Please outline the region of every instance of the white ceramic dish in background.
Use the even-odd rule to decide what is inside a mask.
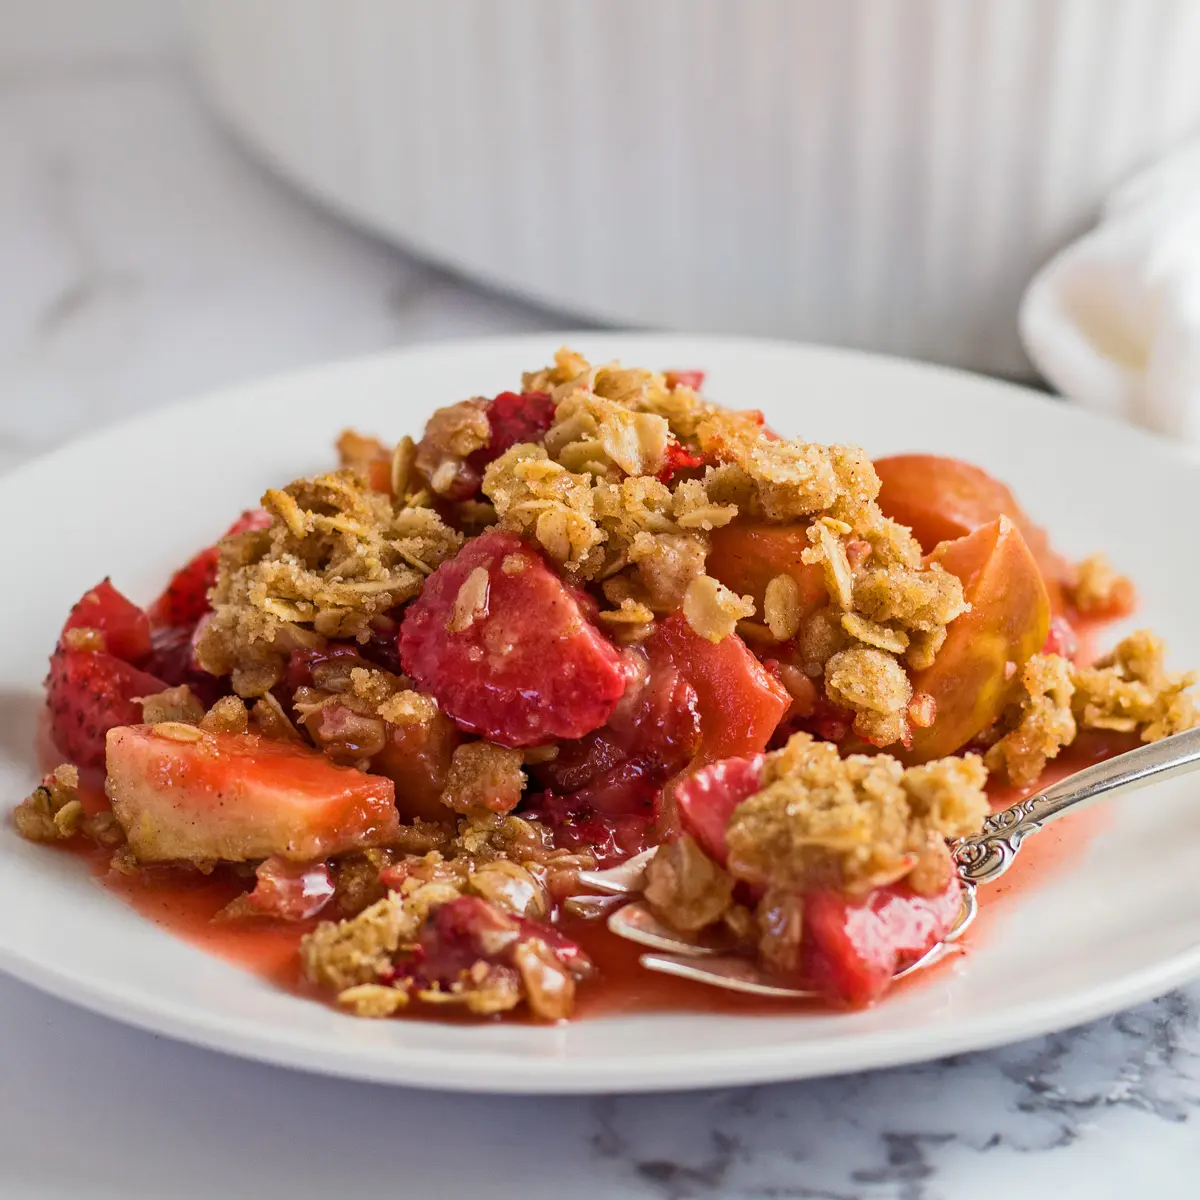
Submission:
[[[965,960],[865,1013],[736,1017],[662,1014],[588,1020],[560,1027],[359,1021],[285,993],[170,936],[105,892],[74,859],[23,842],[6,822],[0,832],[0,967],[63,998],[154,1031],[236,1054],[338,1075],[424,1086],[510,1092],[638,1091],[793,1078],[895,1064],[991,1045],[1083,1021],[1166,990],[1200,971],[1200,807],[1194,782],[1184,779],[1114,803],[1112,822],[1080,858],[1010,905]],[[0,593],[0,797],[14,802],[36,782],[33,739],[46,658],[70,603],[106,573],[138,600],[153,597],[168,573],[271,485],[329,463],[333,436],[348,422],[392,437],[417,429],[435,405],[512,386],[523,369],[549,361],[557,336],[447,345],[340,365],[224,392],[93,436],[0,480],[0,509],[25,516],[6,528],[7,585]],[[1200,469],[1148,436],[1006,385],[932,368],[841,352],[740,340],[581,334],[572,341],[595,360],[708,369],[711,395],[738,407],[760,407],[775,427],[822,440],[858,441],[874,453],[918,448],[973,458],[1008,480],[1068,553],[1104,546],[1143,588],[1145,620],[1167,636],[1178,664],[1200,664],[1200,630],[1190,598],[1200,586],[1200,562],[1178,552],[1172,515],[1195,509]]]
[[[883,351],[1013,376],[1030,371],[1016,333],[1019,298],[1037,266],[1089,224],[1110,187],[1200,124],[1200,4],[1184,0],[432,0],[193,0],[194,44],[202,81],[221,115],[250,147],[333,209],[465,274],[569,310],[614,322],[790,337]]]

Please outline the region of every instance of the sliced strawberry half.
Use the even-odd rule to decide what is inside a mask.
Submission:
[[[142,710],[135,698],[162,692],[167,685],[160,679],[141,670],[110,653],[72,650],[60,647],[51,657],[49,674],[46,683],[51,737],[58,748],[72,762],[81,767],[99,767],[104,765],[106,733],[116,726],[139,723],[142,719]]]
[[[801,971],[804,986],[815,989],[830,1000],[855,1007],[871,1004],[889,988],[895,973],[942,941],[957,919],[962,899],[957,879],[952,879],[943,892],[930,896],[917,893],[903,883],[878,888],[859,901],[833,891],[812,892],[804,897],[804,926]]]
[[[676,786],[675,799],[683,832],[690,834],[710,858],[724,866],[727,860],[726,828],[735,808],[761,788],[764,755],[760,753],[750,757],[726,759],[706,766],[680,781]]]
[[[191,628],[209,611],[208,592],[216,581],[218,566],[218,549],[213,545],[200,552],[184,566],[174,573],[165,590],[151,606],[150,614],[157,626],[173,628]]]
[[[405,673],[436,698],[440,708],[462,728],[505,746],[522,747],[584,735],[606,723],[625,689],[631,671],[628,662],[586,617],[577,598],[541,556],[510,532],[492,531],[473,539],[428,578],[420,597],[409,605],[400,630],[400,654]]]
[[[128,663],[142,666],[151,654],[150,623],[146,613],[114,588],[110,580],[106,578],[81,598],[71,610],[63,627],[63,636],[71,629],[92,629],[103,635],[103,648],[105,652]],[[60,645],[66,644],[61,638]]]

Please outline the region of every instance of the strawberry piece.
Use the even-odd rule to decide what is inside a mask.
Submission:
[[[664,658],[672,661],[695,690],[700,724],[700,742],[694,761],[696,766],[726,758],[750,755],[764,750],[792,701],[789,695],[777,678],[767,671],[735,633],[714,644],[694,633],[680,612],[661,622],[645,646],[652,662]]]
[[[106,577],[101,583],[87,592],[71,610],[63,628],[63,634],[72,629],[90,629],[98,631],[103,635],[103,649],[110,655],[134,665],[142,665],[151,655],[151,637],[149,620],[146,613],[114,588],[110,580]]]
[[[701,467],[705,465],[707,459],[701,454],[694,454],[673,438],[668,443],[663,467],[658,474],[659,481],[665,484],[670,484],[676,475],[682,471]]]
[[[580,740],[561,744],[558,757],[531,772],[548,790],[539,803],[538,816],[554,829],[556,844],[575,849],[589,848],[603,865],[621,861],[648,846],[664,783],[690,760],[699,739],[696,692],[669,659],[648,662],[645,674],[630,684],[606,727]]]
[[[328,867],[324,862],[310,863],[293,863],[279,857],[272,857],[263,861],[256,869],[256,883],[254,889],[245,896],[246,908],[261,916],[273,917],[289,921],[305,920],[319,913],[334,895],[335,887]]]
[[[723,867],[727,860],[726,828],[735,808],[760,789],[764,759],[762,753],[745,758],[730,758],[704,767],[679,782],[674,793],[682,831],[690,834],[704,852]]]
[[[804,896],[804,926],[801,971],[804,986],[813,988],[829,999],[856,1007],[870,1004],[887,990],[896,971],[911,963],[944,938],[958,917],[962,895],[956,878],[951,880],[944,891],[930,897],[915,892],[904,883],[877,888],[861,901],[830,890]]]
[[[162,692],[167,685],[160,679],[141,670],[110,653],[71,650],[61,646],[52,655],[46,684],[51,736],[58,749],[72,762],[81,767],[99,767],[104,765],[106,733],[115,726],[137,723],[143,719],[141,707],[134,698]]]
[[[467,542],[460,552],[430,575],[420,596],[409,605],[400,628],[400,653],[405,673],[436,698],[440,708],[462,728],[508,747],[532,746],[559,739],[580,737],[605,724],[625,689],[630,667],[619,651],[587,620],[576,597],[544,560],[512,533],[494,530]]]
[[[818,695],[814,703],[813,711],[808,718],[799,722],[800,726],[810,731],[817,737],[830,742],[839,743],[845,740],[850,733],[855,716],[853,711],[832,703],[826,697]]]
[[[156,626],[187,629],[194,626],[209,610],[208,592],[216,581],[218,566],[218,549],[214,546],[205,549],[191,559],[188,563],[173,574],[165,590],[151,606],[150,614]]]
[[[208,593],[217,580],[219,550],[216,544],[201,551],[173,575],[166,589],[150,608],[150,616],[155,626],[191,628],[210,610]],[[267,528],[273,519],[262,509],[245,511],[223,536],[231,537],[248,531]]]
[[[255,734],[209,733],[162,726],[131,725],[111,730],[107,739],[108,794],[134,853],[140,861],[244,861],[280,857],[290,862],[310,863],[351,850],[380,844],[395,836],[398,826],[392,781],[334,764],[320,752],[295,742],[274,741]]]
[[[488,446],[470,455],[469,463],[479,471],[515,444],[540,442],[553,423],[556,403],[548,393],[538,392],[521,393],[505,392],[498,395],[487,405],[487,416],[490,428],[490,440]]]
[[[574,850],[588,850],[595,858],[599,867],[605,867],[622,862],[652,845],[653,807],[661,788],[656,785],[637,791],[633,789],[621,798],[626,808],[635,805],[642,810],[620,813],[602,812],[589,803],[584,792],[563,796],[547,793],[534,801],[534,806],[521,814],[539,820],[552,829],[556,847]]]
[[[558,794],[571,795],[577,809],[588,805],[603,813],[642,812],[645,792],[653,793],[691,758],[699,739],[696,692],[669,658],[660,655],[652,662],[635,651],[630,654],[632,667],[643,661],[646,669],[631,680],[606,726],[585,738],[561,744],[556,758],[534,771],[539,781]]]
[[[673,390],[678,387],[687,387],[697,392],[701,391],[707,372],[700,370],[670,370],[665,372],[667,386]]]

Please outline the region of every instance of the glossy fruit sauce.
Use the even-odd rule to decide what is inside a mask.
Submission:
[[[252,875],[221,867],[208,874],[166,867],[144,869],[128,876],[110,869],[111,852],[77,838],[62,849],[87,862],[99,883],[152,922],[209,952],[282,987],[313,996],[301,977],[297,948],[301,936],[316,925],[320,917],[301,922],[214,919],[227,904],[254,884]],[[643,969],[637,961],[643,948],[610,934],[602,922],[565,917],[560,928],[583,947],[596,965],[598,975],[578,988],[576,1017],[639,1011],[680,1011],[741,1014],[791,1013],[810,1002],[757,998],[692,983]],[[1051,826],[1026,842],[1012,869],[999,881],[981,890],[980,916],[962,944],[964,953],[986,940],[993,925],[1014,897],[1036,887],[1041,878],[1053,875],[1081,855],[1108,818],[1108,810],[1099,806]],[[1132,736],[1083,734],[1043,775],[1034,788],[989,788],[994,808],[1002,808],[1075,771],[1133,747]],[[93,813],[108,808],[99,772],[83,772],[81,795],[86,808]],[[404,1016],[444,1020],[448,1014],[441,1008],[424,1012],[416,1005]],[[950,955],[941,966],[917,974],[900,986],[913,987],[956,958]],[[42,758],[56,758],[44,737]]]

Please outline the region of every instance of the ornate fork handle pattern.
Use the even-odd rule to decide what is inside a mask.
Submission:
[[[1025,838],[1042,827],[1044,818],[1039,817],[1039,795],[1026,799],[993,814],[985,821],[979,834],[956,843],[953,848],[953,857],[961,879],[975,884],[989,881],[1004,873],[1011,864]]]
[[[1009,868],[1025,838],[1067,813],[1085,808],[1115,790],[1130,790],[1176,775],[1200,768],[1200,727],[1135,749],[1089,767],[989,817],[978,835],[956,842],[952,851],[961,878],[967,883],[983,883],[997,878]]]

